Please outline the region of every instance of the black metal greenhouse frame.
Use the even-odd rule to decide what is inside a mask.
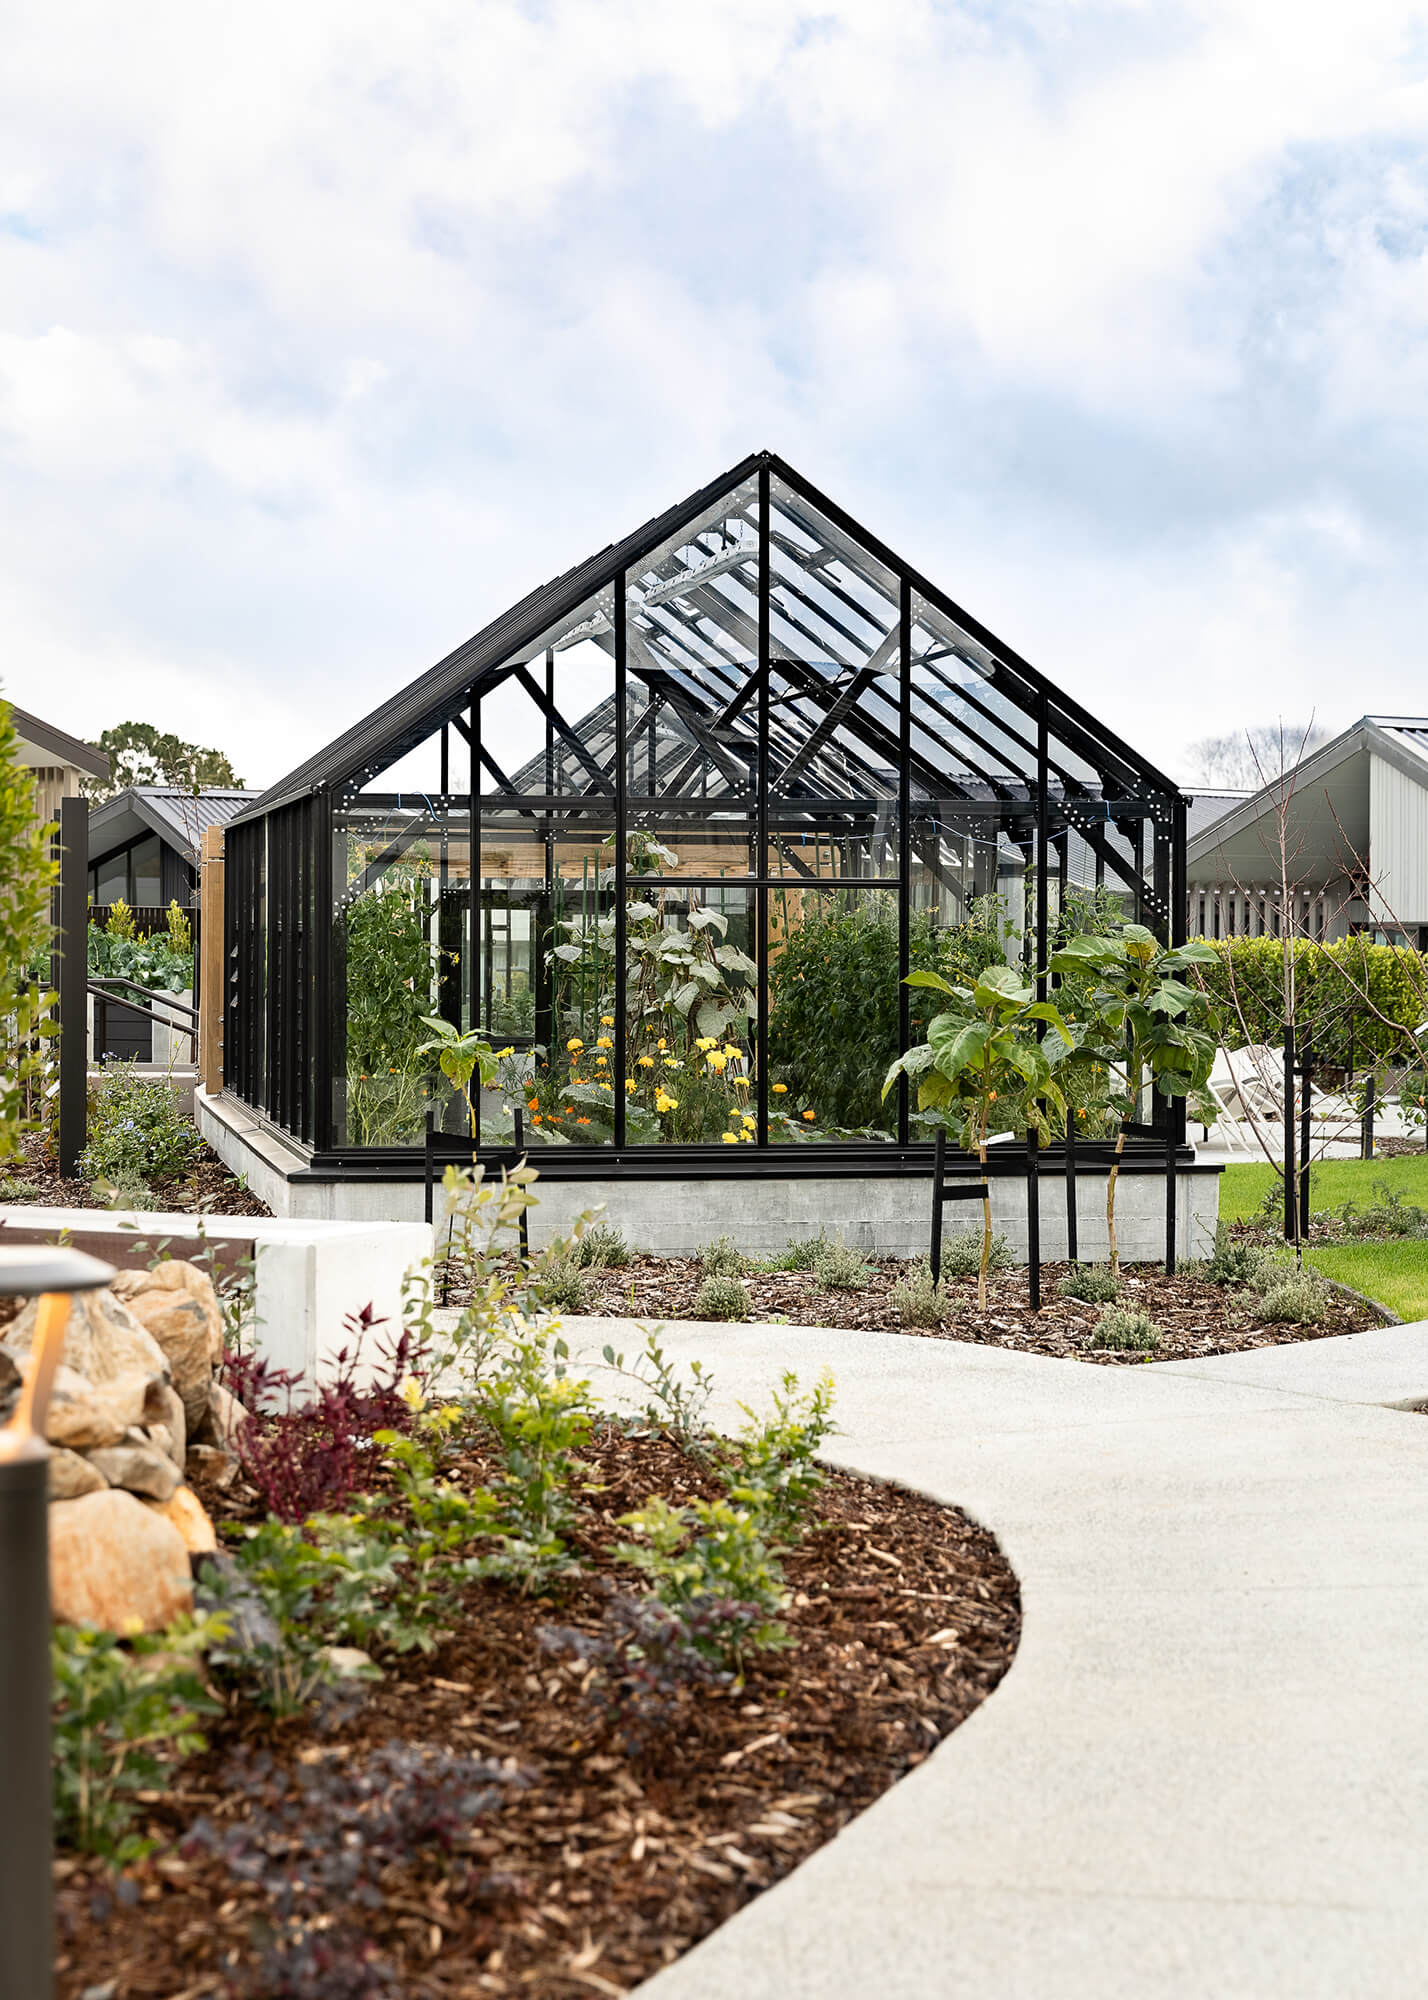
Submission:
[[[912,1139],[904,1084],[895,1140],[769,1144],[769,897],[792,879],[770,871],[770,842],[783,825],[813,822],[770,792],[774,782],[825,757],[837,737],[843,775],[897,786],[881,803],[896,812],[896,872],[821,883],[897,892],[900,974],[908,972],[918,802],[953,796],[964,810],[1010,826],[1035,881],[1034,963],[1045,966],[1052,871],[1065,888],[1071,839],[1083,841],[1099,883],[1114,876],[1137,916],[1171,944],[1184,941],[1186,800],[1166,777],[774,454],[759,453],[578,568],[539,588],[232,820],[226,834],[225,1090],[307,1156],[310,1174],[323,1179],[411,1179],[423,1174],[423,1145],[353,1147],[336,1128],[332,1080],[342,1071],[346,1018],[344,952],[347,885],[334,882],[334,842],[347,804],[370,778],[441,730],[441,790],[424,801],[441,825],[464,812],[471,845],[461,914],[474,1002],[480,946],[483,817],[501,812],[543,827],[548,851],[555,822],[602,803],[613,820],[617,1077],[624,1077],[627,835],[636,818],[738,805],[751,822],[760,866],[737,880],[757,915],[757,1143],[751,1146],[627,1144],[624,1093],[614,1092],[614,1143],[540,1147],[541,1173],[556,1179],[928,1175],[933,1145]],[[747,619],[745,684],[731,686],[729,672],[689,670],[660,695],[696,747],[673,777],[676,788],[692,762],[751,780],[743,793],[635,796],[628,783],[635,734],[649,726],[649,792],[655,793],[654,687],[629,734],[631,666],[625,578],[638,563],[748,482],[757,482],[757,631]],[[896,622],[872,658],[830,673],[776,649],[771,634],[776,588],[779,618],[810,637],[816,609],[786,577],[772,578],[771,541],[788,564],[792,543],[772,530],[773,481],[897,579]],[[545,685],[514,655],[601,591],[613,593],[610,639],[615,677],[608,766],[556,703],[549,666]],[[544,791],[519,787],[481,738],[481,699],[513,675],[547,721]],[[974,667],[981,680],[971,687],[913,655],[914,602],[921,599],[960,635],[934,658]],[[1169,1143],[1184,1148],[1184,1107],[1155,1100],[1154,1130],[1130,1141],[1126,1165],[1163,1169]],[[469,746],[474,796],[447,792],[449,731]],[[896,732],[871,713],[871,694],[897,656]],[[557,742],[591,780],[584,795],[552,789]],[[791,751],[782,709],[803,702],[822,714]],[[1104,1171],[1110,1147],[1083,1142],[1074,1147],[1075,1171]],[[992,1148],[991,1173],[1024,1174],[1021,1148]],[[705,606],[715,595],[702,569],[673,572]],[[935,709],[913,680],[920,664],[949,691]],[[446,1158],[470,1158],[470,1139],[454,1131],[436,1140]],[[1000,737],[1032,763],[1023,771],[998,770]],[[827,800],[827,811],[854,816],[868,801],[844,792]],[[900,987],[900,1048],[909,1045],[909,991]],[[960,759],[955,770],[929,762],[929,742]],[[441,1012],[460,1020],[460,993],[442,991]],[[510,1141],[480,1148],[485,1159],[509,1156]],[[977,750],[983,765],[949,743],[954,735]],[[788,683],[773,717],[773,678]],[[732,629],[734,614],[721,596],[719,616]],[[697,544],[717,572],[722,557]],[[679,888],[709,886],[679,875]],[[443,924],[457,920],[442,897]]]

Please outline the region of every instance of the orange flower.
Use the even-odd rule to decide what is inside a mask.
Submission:
[[[527,1107],[529,1111],[535,1113],[538,1109],[538,1100],[533,1098],[529,1102]]]
[[[573,1105],[568,1104],[564,1107],[567,1115],[573,1115],[574,1111]]]
[[[807,1109],[802,1114],[804,1121],[814,1121],[816,1113],[811,1109]]]
[[[537,1114],[533,1119],[533,1124],[539,1126],[542,1122],[541,1116]]]
[[[581,1116],[574,1121],[581,1126],[588,1126],[593,1121],[587,1116]]]

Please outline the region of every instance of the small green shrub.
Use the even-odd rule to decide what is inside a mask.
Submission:
[[[542,1308],[578,1313],[586,1311],[589,1304],[588,1283],[580,1266],[578,1251],[570,1255],[551,1258],[542,1268],[531,1286],[532,1297]]]
[[[944,1239],[942,1255],[942,1277],[977,1277],[980,1269],[982,1238],[980,1229],[959,1231]],[[1012,1249],[1003,1235],[992,1236],[988,1266],[989,1272],[1005,1270],[1013,1264]]]
[[[88,1121],[88,1142],[79,1160],[80,1175],[88,1181],[104,1180],[119,1188],[175,1179],[191,1169],[203,1150],[203,1142],[191,1121],[181,1112],[165,1077],[142,1077],[134,1064],[108,1064],[93,1090]]]
[[[0,1175],[0,1200],[15,1202],[34,1202],[39,1200],[43,1192],[42,1187],[37,1183],[18,1177]]]
[[[331,1632],[317,1609],[348,1564],[341,1549],[320,1547],[305,1528],[271,1519],[243,1528],[230,1558],[204,1562],[198,1594],[205,1611],[219,1615],[227,1636],[209,1652],[213,1665],[231,1669],[234,1677],[247,1686],[257,1702],[281,1718],[300,1714],[329,1676],[323,1654]]]
[[[203,1685],[201,1651],[225,1635],[221,1620],[183,1621],[166,1632],[123,1641],[104,1631],[59,1624],[52,1636],[54,1805],[56,1836],[61,1843],[124,1865],[142,1858],[152,1844],[131,1831],[141,1792],[163,1788],[169,1767],[206,1747],[199,1718],[222,1712]]]
[[[598,1222],[589,1227],[575,1240],[574,1261],[581,1268],[597,1269],[624,1267],[630,1260],[630,1250],[622,1230],[617,1226]]]
[[[869,1267],[857,1252],[840,1239],[826,1244],[814,1267],[815,1278],[822,1288],[856,1290],[862,1289],[870,1273]]]
[[[712,1377],[697,1358],[690,1362],[687,1381],[661,1347],[656,1330],[644,1327],[645,1349],[628,1364],[625,1355],[607,1344],[601,1352],[606,1365],[645,1388],[648,1399],[639,1415],[644,1426],[674,1440],[686,1453],[704,1450],[708,1434],[704,1414],[713,1391]]]
[[[1160,1345],[1161,1331],[1144,1310],[1112,1307],[1103,1313],[1092,1332],[1090,1344],[1093,1348],[1130,1351],[1152,1351]]]
[[[943,1285],[934,1285],[929,1261],[924,1259],[906,1276],[895,1283],[890,1294],[890,1303],[895,1313],[908,1324],[931,1327],[940,1324],[941,1320],[956,1310],[956,1302]]]
[[[1211,1282],[1228,1288],[1239,1289],[1254,1287],[1265,1272],[1273,1267],[1273,1258],[1264,1247],[1232,1235],[1228,1225],[1222,1220],[1217,1227],[1214,1251],[1204,1264],[1204,1275]]]
[[[488,1530],[504,1538],[495,1553],[481,1559],[479,1574],[503,1576],[528,1591],[577,1566],[566,1550],[566,1539],[574,1524],[574,1495],[578,1488],[593,1489],[589,1471],[576,1454],[588,1443],[596,1414],[588,1380],[571,1378],[564,1370],[569,1351],[559,1339],[549,1348],[539,1335],[512,1341],[500,1352],[495,1370],[477,1381],[473,1406],[494,1434],[505,1464],[493,1487],[497,1508]]]
[[[1353,1238],[1414,1239],[1428,1234],[1428,1210],[1408,1201],[1404,1193],[1379,1182],[1374,1185],[1374,1200],[1362,1208],[1350,1201],[1337,1211],[1330,1211],[1319,1220],[1332,1222],[1337,1231]]]
[[[802,1239],[789,1238],[785,1252],[775,1261],[777,1268],[789,1271],[814,1270],[827,1252],[830,1246],[825,1230],[821,1226],[816,1236]]]
[[[1279,1267],[1283,1273],[1264,1284],[1255,1317],[1264,1324],[1320,1325],[1326,1316],[1329,1293],[1322,1279],[1306,1269],[1296,1272]]]
[[[779,1389],[772,1394],[772,1411],[763,1417],[741,1404],[747,1420],[737,1441],[738,1471],[730,1486],[731,1497],[755,1511],[775,1538],[782,1542],[799,1539],[813,1497],[824,1483],[824,1472],[815,1460],[818,1450],[833,1430],[834,1381],[830,1371],[824,1370],[811,1392],[799,1397],[797,1374],[786,1370]]]
[[[745,1259],[730,1236],[722,1235],[700,1248],[699,1255],[702,1267],[707,1277],[740,1279],[746,1268]]]
[[[737,1277],[712,1275],[704,1278],[691,1310],[694,1317],[722,1321],[741,1321],[748,1319],[750,1304],[748,1293],[743,1283]]]
[[[1078,1265],[1060,1281],[1057,1288],[1059,1296],[1093,1304],[1111,1303],[1120,1296],[1120,1283],[1106,1266]]]
[[[768,1649],[789,1643],[780,1616],[788,1600],[782,1570],[766,1541],[759,1513],[725,1498],[697,1500],[676,1508],[659,1496],[619,1521],[639,1539],[616,1545],[614,1556],[640,1570],[650,1580],[656,1599],[679,1614],[700,1614],[703,1627],[694,1643],[707,1654],[733,1666],[742,1650]],[[750,1626],[744,1608],[756,1606],[760,1621]]]

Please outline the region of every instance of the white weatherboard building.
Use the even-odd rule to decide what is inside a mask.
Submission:
[[[1192,815],[1187,843],[1188,926],[1190,934],[1211,938],[1281,934],[1282,879],[1287,872],[1298,933],[1330,941],[1356,932],[1428,946],[1428,717],[1366,716],[1306,757],[1288,777],[1251,794],[1224,800],[1220,810],[1205,818],[1206,799]],[[1287,867],[1281,863],[1281,806]]]

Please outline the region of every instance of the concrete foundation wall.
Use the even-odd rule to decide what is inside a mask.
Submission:
[[[725,1233],[750,1255],[770,1255],[822,1228],[869,1253],[910,1257],[927,1253],[930,1227],[930,1178],[779,1178],[772,1174],[757,1180],[675,1180],[543,1181],[529,1225],[535,1248],[566,1232],[580,1212],[603,1204],[605,1219],[621,1227],[633,1246],[660,1254],[686,1253]],[[198,1092],[199,1129],[233,1171],[247,1174],[248,1184],[276,1213],[357,1222],[420,1221],[424,1196],[419,1181],[318,1182],[287,1179],[300,1160],[226,1099],[210,1100]],[[1121,1172],[1116,1212],[1121,1255],[1128,1260],[1160,1261],[1164,1255],[1164,1191],[1162,1175]],[[1177,1255],[1200,1257],[1212,1247],[1218,1212],[1218,1172],[1182,1170],[1177,1178]],[[1083,1262],[1106,1259],[1105,1176],[1085,1174],[1077,1184],[1078,1252]],[[992,1182],[993,1222],[1020,1261],[1027,1257],[1026,1182],[1019,1176]],[[1041,1252],[1047,1262],[1066,1257],[1065,1179],[1052,1172],[1040,1184]],[[945,1209],[946,1234],[980,1228],[980,1205],[961,1201]]]

